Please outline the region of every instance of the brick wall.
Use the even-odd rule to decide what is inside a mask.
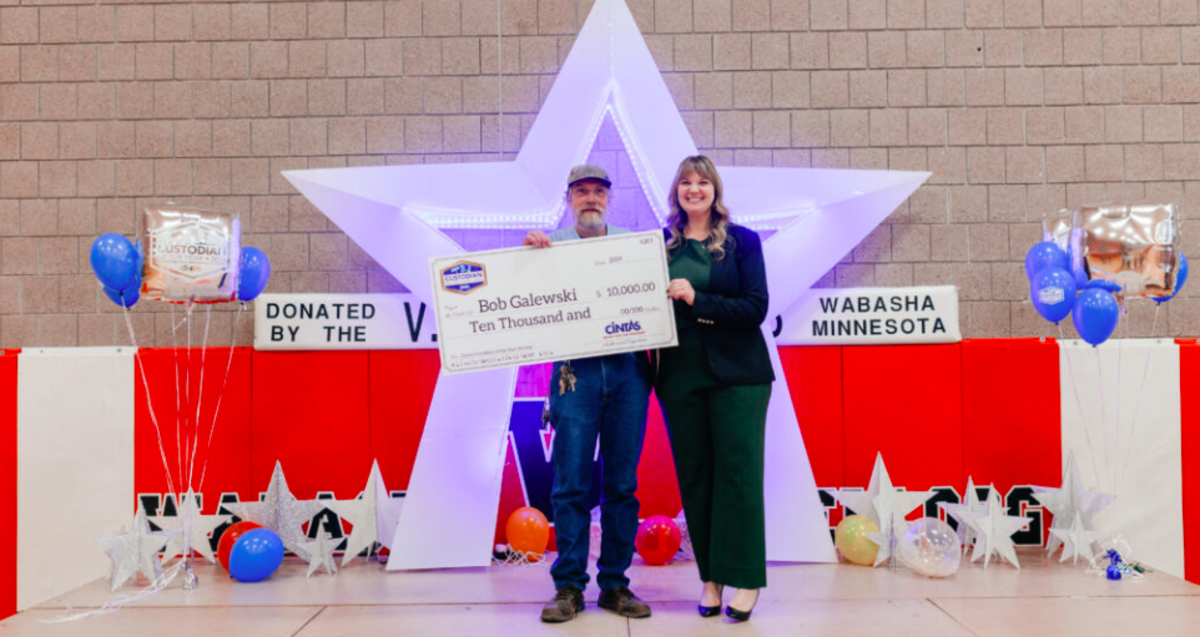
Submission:
[[[590,0],[503,0],[498,47],[496,0],[353,0],[346,2],[140,2],[60,0],[0,0],[0,347],[127,344],[124,317],[99,292],[86,260],[91,241],[99,232],[135,233],[140,205],[169,198],[239,210],[247,243],[264,248],[273,260],[275,292],[377,292],[403,289],[278,176],[284,169],[493,159],[516,151],[591,5]],[[1173,200],[1192,218],[1200,214],[1200,7],[1197,0],[628,0],[698,145],[721,164],[912,169],[933,171],[929,183],[827,275],[823,286],[958,284],[963,328],[968,337],[1050,334],[1028,303],[1021,261],[1044,211],[1107,199]],[[139,345],[170,345],[180,309],[144,302],[132,313]],[[1157,335],[1200,335],[1200,294],[1195,286],[1160,312]],[[249,343],[252,319],[221,305],[212,310],[209,344]],[[1134,303],[1131,335],[1150,333],[1154,309]],[[1200,234],[1184,231],[1184,250],[1200,259]],[[497,66],[503,67],[503,104],[497,104]]]

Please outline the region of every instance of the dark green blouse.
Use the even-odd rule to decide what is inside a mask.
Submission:
[[[674,257],[669,264],[670,279],[687,279],[697,292],[707,292],[709,286],[711,263],[710,254],[707,248],[707,243],[692,239],[684,239],[684,244],[671,250]],[[677,329],[681,331],[694,328],[697,324],[691,306],[684,300],[674,300],[674,309]]]

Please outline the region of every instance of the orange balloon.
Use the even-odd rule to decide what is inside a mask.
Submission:
[[[218,543],[218,559],[221,565],[228,571],[229,566],[229,558],[233,545],[240,536],[246,532],[261,527],[257,523],[246,521],[240,521],[226,528],[222,534]]]
[[[514,511],[509,517],[506,524],[506,534],[510,549],[525,556],[529,559],[540,559],[546,550],[549,539],[549,524],[547,519],[541,511],[532,507],[523,507]]]

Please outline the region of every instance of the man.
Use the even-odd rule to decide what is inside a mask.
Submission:
[[[565,622],[584,609],[583,591],[590,579],[587,571],[591,518],[588,506],[595,450],[599,436],[602,479],[601,520],[602,538],[597,580],[601,590],[598,605],[626,617],[649,617],[651,608],[631,592],[625,572],[631,562],[638,523],[639,504],[636,498],[637,470],[645,429],[649,390],[649,367],[644,353],[625,353],[555,363],[549,389],[549,417],[554,429],[552,459],[555,476],[551,495],[559,554],[550,571],[558,593],[542,610],[543,622]],[[554,242],[592,238],[629,232],[605,222],[610,184],[606,171],[592,164],[573,167],[569,177],[567,199],[576,223],[548,235],[538,230],[528,233],[524,245],[546,248]]]

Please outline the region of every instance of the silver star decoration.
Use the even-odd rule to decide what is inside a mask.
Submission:
[[[308,540],[301,527],[325,508],[325,503],[317,500],[299,500],[290,492],[282,468],[281,463],[277,462],[266,496],[262,501],[222,505],[241,519],[251,521],[275,532],[283,542],[285,548],[302,557],[307,557],[302,545]]]
[[[343,568],[364,550],[372,547],[382,538],[386,538],[389,543],[393,536],[398,519],[399,506],[404,500],[390,498],[379,469],[377,459],[373,464],[367,483],[359,497],[352,500],[338,500],[327,503],[336,515],[349,523],[353,526],[341,564]]]
[[[1072,454],[1069,454],[1063,477],[1061,488],[1034,486],[1034,496],[1042,506],[1053,514],[1051,529],[1068,530],[1074,520],[1076,512],[1080,514],[1084,529],[1091,531],[1095,530],[1095,515],[1116,500],[1114,495],[1089,490],[1084,486]],[[1047,551],[1051,556],[1064,542],[1059,536],[1052,533],[1047,545]]]
[[[921,505],[931,496],[933,492],[907,492],[893,486],[881,453],[877,453],[869,485],[867,491],[856,491],[841,489],[832,491],[833,497],[856,514],[869,518],[879,526],[881,532],[865,535],[881,547],[876,557],[875,567],[890,558],[897,538],[906,532],[908,524],[904,517],[914,509]]]
[[[328,574],[335,574],[337,570],[336,562],[333,553],[338,543],[330,541],[325,533],[320,533],[316,540],[304,543],[301,546],[308,564],[306,577],[310,577],[318,568],[323,566]]]
[[[152,580],[162,577],[162,565],[159,555],[177,531],[151,531],[144,510],[139,506],[134,519],[131,532],[99,539],[113,565],[110,583],[114,592],[140,571],[148,578]]]
[[[1074,565],[1080,558],[1089,563],[1093,560],[1094,554],[1091,547],[1095,540],[1094,533],[1086,529],[1083,522],[1081,513],[1077,512],[1069,529],[1051,528],[1050,533],[1061,541],[1063,546],[1060,562],[1064,562],[1070,557]]]
[[[965,496],[965,502],[960,504],[946,503],[939,503],[939,507],[943,510],[957,522],[957,533],[961,544],[965,551],[975,539],[977,535],[969,520],[984,514],[986,510],[986,503],[981,501],[978,497],[976,488],[971,477],[969,476]]]
[[[197,497],[191,489],[185,496],[177,516],[153,516],[149,519],[160,528],[167,530],[177,530],[176,534],[168,545],[167,555],[180,555],[186,558],[184,554],[185,531],[191,549],[212,563],[216,561],[209,539],[210,534],[218,527],[231,519],[230,515],[201,515]]]
[[[1009,516],[1005,514],[1006,509],[1002,503],[998,492],[989,486],[988,504],[986,513],[975,517],[970,521],[978,534],[971,562],[977,561],[982,555],[984,559],[984,569],[988,566],[992,554],[996,554],[1008,561],[1016,568],[1020,568],[1011,536],[1030,522],[1032,518],[1024,516]]]

